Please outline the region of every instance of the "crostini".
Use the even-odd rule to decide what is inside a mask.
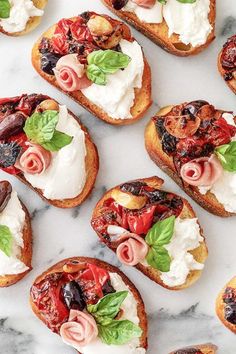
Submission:
[[[157,177],[151,177],[124,183],[108,191],[97,204],[93,213],[91,224],[102,242],[115,252],[120,262],[128,266],[134,266],[149,278],[162,286],[171,290],[180,290],[191,286],[201,275],[208,252],[203,234],[197,218],[190,204],[184,199],[172,193],[162,190],[163,180]]]
[[[204,49],[214,40],[215,36],[216,1],[214,0],[149,0],[102,0],[103,3],[114,13],[132,25],[150,39],[165,50],[177,56],[188,56],[196,54]]]
[[[200,100],[178,105],[165,107],[158,112],[151,120],[146,127],[145,138],[146,148],[152,160],[165,172],[189,195],[204,208],[212,213],[223,217],[233,215],[236,211],[236,131],[235,118],[232,112],[217,109],[212,105],[205,101]]]
[[[91,12],[86,12],[76,17],[61,20],[44,33],[34,46],[32,52],[32,63],[37,72],[50,83],[67,94],[93,114],[102,120],[115,125],[123,125],[133,123],[142,117],[151,104],[151,75],[150,68],[143,54],[141,47],[132,36],[129,27],[120,21],[115,20],[106,15],[102,15]]]
[[[0,287],[7,287],[16,283],[20,280],[31,270],[32,248],[32,234],[30,217],[26,208],[19,199],[17,193],[8,181],[1,181],[0,184]]]
[[[44,8],[46,7],[48,0],[2,0],[0,3],[0,32],[10,36],[21,36],[26,34],[30,32],[36,28],[40,23],[42,17],[44,13]]]
[[[214,345],[210,343],[208,343],[206,344],[199,345],[184,347],[186,348],[182,348],[176,351],[171,352],[170,354],[213,354],[217,353],[217,346]]]
[[[144,304],[138,291],[133,284],[120,270],[113,266],[97,259],[84,257],[73,257],[62,261],[53,266],[36,279],[31,289],[30,296],[30,302],[33,310],[37,317],[44,322],[50,330],[60,335],[63,341],[74,348],[81,354],[92,354],[96,353],[109,354],[131,354],[136,353],[145,354],[147,347],[147,319]]]
[[[221,75],[227,84],[234,93],[236,93],[236,35],[233,35],[224,45],[218,57],[218,68]]]
[[[218,296],[216,302],[216,312],[219,318],[225,326],[233,332],[236,333],[236,277],[232,278],[221,291]]]
[[[49,203],[54,206],[62,208],[71,208],[80,205],[89,195],[94,185],[98,171],[99,163],[97,150],[87,131],[80,123],[75,115],[69,111],[65,105],[60,105],[54,100],[45,95],[39,94],[24,95],[11,98],[0,99],[0,169],[13,175],[35,191],[41,197]]]

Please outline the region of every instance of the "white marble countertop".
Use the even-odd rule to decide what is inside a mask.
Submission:
[[[12,96],[25,92],[29,93],[36,92],[46,93],[64,103],[81,118],[82,122],[89,128],[100,154],[100,170],[95,188],[90,198],[79,208],[72,210],[60,210],[49,206],[31,191],[1,171],[0,178],[11,180],[31,212],[34,238],[33,271],[19,283],[7,289],[0,289],[0,354],[56,354],[75,353],[67,346],[63,345],[59,337],[51,333],[32,313],[28,300],[30,287],[35,277],[51,265],[63,258],[78,255],[97,257],[117,265],[116,257],[106,248],[99,244],[97,236],[90,227],[90,219],[93,207],[106,189],[130,179],[158,175],[166,179],[165,188],[186,196],[178,187],[151,162],[144,148],[144,128],[148,120],[159,106],[197,99],[206,99],[218,107],[228,110],[235,110],[235,97],[225,84],[217,72],[216,63],[217,54],[228,36],[236,32],[236,8],[234,0],[217,0],[216,40],[210,47],[198,56],[190,58],[178,58],[165,52],[143,36],[135,31],[135,35],[142,45],[152,68],[153,78],[153,96],[155,104],[149,111],[143,120],[132,126],[118,128],[107,125],[89,114],[67,97],[50,86],[36,74],[30,63],[30,53],[32,45],[42,31],[61,18],[73,16],[88,9],[109,13],[99,0],[88,1],[82,0],[49,0],[47,11],[39,28],[29,35],[21,38],[12,38],[1,35],[0,42],[0,97]],[[165,354],[182,346],[212,341],[220,347],[219,354],[236,354],[236,336],[221,325],[215,314],[214,308],[216,295],[223,285],[235,274],[236,268],[235,245],[236,218],[224,219],[211,215],[192,202],[205,232],[209,249],[209,256],[202,278],[192,288],[179,292],[171,292],[160,287],[134,269],[121,267],[135,283],[144,298],[149,319],[149,354]]]

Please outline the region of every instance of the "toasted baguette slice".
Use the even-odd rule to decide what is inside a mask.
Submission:
[[[202,271],[196,270],[190,272],[185,283],[179,286],[170,287],[163,282],[160,277],[160,273],[157,269],[138,263],[135,267],[144,274],[152,280],[158,284],[170,290],[181,290],[189,287],[197,281],[201,275]],[[196,261],[200,263],[204,263],[207,258],[208,254],[208,250],[205,241],[201,243],[199,247],[192,251],[191,251]],[[106,200],[110,198],[114,191],[122,185],[118,185],[107,192],[105,194],[99,201],[95,207],[92,217],[92,221],[97,217],[101,215],[101,208]],[[152,177],[140,179],[130,182],[137,182],[135,181],[145,182],[149,186],[162,191],[163,180],[155,176]],[[193,210],[191,206],[186,199],[182,198],[183,204],[183,208],[179,216],[181,219],[188,218],[196,218],[196,215]],[[117,248],[117,243],[109,241],[102,237],[102,235],[98,234],[99,238],[103,242],[115,253]],[[201,235],[203,235],[201,229]]]
[[[15,177],[32,189],[44,200],[50,204],[56,207],[61,208],[72,208],[78,206],[83,203],[84,200],[88,197],[92,190],[94,186],[96,179],[99,167],[99,158],[97,149],[91,138],[87,129],[82,125],[77,116],[75,116],[72,112],[68,110],[68,113],[79,123],[81,128],[85,134],[85,141],[87,153],[85,158],[86,172],[87,176],[85,185],[82,191],[79,195],[74,198],[67,199],[61,200],[52,199],[48,199],[43,195],[43,191],[39,189],[33,187],[26,179],[23,174],[24,173],[16,174]]]
[[[156,24],[146,23],[140,20],[135,13],[125,11],[121,10],[115,10],[112,4],[112,0],[102,0],[105,6],[109,8],[115,14],[135,27],[139,31],[165,50],[175,55],[184,57],[197,54],[203,50],[214,40],[215,36],[215,29],[216,7],[216,0],[210,0],[210,10],[208,18],[213,28],[207,39],[206,43],[202,45],[194,47],[191,44],[187,45],[181,42],[177,34],[173,34],[169,38],[168,31],[168,27],[164,19],[161,24]]]
[[[219,54],[218,59],[218,69],[222,77],[229,87],[235,94],[236,92],[236,71],[232,72],[232,75],[230,75],[230,80],[229,77],[228,78],[230,71],[225,70],[222,65],[222,57],[224,48],[223,48]],[[228,40],[223,47],[227,47],[230,43],[232,39],[232,42],[234,37],[235,39],[236,37],[236,35],[235,35],[228,39]],[[236,45],[235,45],[234,49],[234,53],[232,49],[232,62],[233,60],[233,55],[234,55],[234,59],[235,61],[236,54],[233,54],[236,52]],[[234,39],[234,42],[233,42],[234,44],[236,40]]]
[[[204,195],[200,193],[197,187],[192,186],[185,184],[177,173],[172,158],[170,157],[163,151],[161,141],[157,133],[155,125],[152,120],[146,125],[145,136],[145,145],[148,153],[151,159],[166,173],[194,200],[205,209],[214,214],[223,217],[228,217],[234,214],[226,211],[223,205],[219,203],[214,194],[208,192]],[[166,106],[161,109],[155,116],[163,116],[167,114],[171,111],[174,106]]]
[[[138,317],[140,322],[139,325],[143,332],[140,338],[140,344],[139,344],[141,348],[147,349],[148,345],[147,336],[148,328],[147,317],[144,303],[139,292],[136,288],[134,284],[127,278],[127,276],[116,267],[109,264],[103,261],[94,258],[86,257],[74,257],[66,259],[59,262],[44,272],[33,282],[36,284],[44,279],[47,275],[52,274],[58,272],[63,272],[63,266],[67,264],[68,262],[73,261],[84,263],[87,262],[95,265],[108,271],[113,273],[117,273],[122,279],[132,293],[137,303],[137,311]],[[44,319],[40,311],[34,303],[30,296],[30,303],[33,311],[38,318],[46,324]]]
[[[236,333],[236,323],[235,325],[226,320],[224,314],[225,316],[225,309],[226,303],[224,303],[223,298],[224,293],[227,287],[232,287],[230,288],[236,289],[236,277],[235,277],[229,281],[221,291],[218,296],[216,300],[216,313],[219,318],[224,325],[233,332]]]
[[[43,34],[35,44],[32,50],[32,63],[35,69],[39,74],[41,76],[51,84],[70,97],[100,119],[110,124],[115,125],[126,125],[134,123],[143,117],[145,113],[152,104],[151,93],[151,70],[149,64],[144,56],[144,71],[143,75],[142,88],[138,89],[135,89],[135,98],[133,107],[131,109],[132,118],[128,119],[116,119],[112,118],[105,112],[99,107],[91,102],[83,95],[81,91],[78,91],[67,93],[60,88],[56,80],[55,76],[49,75],[43,71],[41,69],[40,61],[41,55],[39,51],[39,45],[43,37],[50,38],[52,37],[55,30],[56,25],[54,25],[45,32]],[[122,24],[126,27],[126,31],[129,31],[128,25]],[[76,18],[71,18],[72,21]]]
[[[216,353],[218,348],[214,344],[208,343],[206,344],[199,345],[184,347],[186,348],[182,348],[176,351],[171,352],[170,354],[189,354],[194,353],[193,350],[198,350],[203,354],[214,354]],[[191,350],[192,348],[192,352]],[[198,354],[197,352],[196,354]]]
[[[20,36],[25,35],[32,31],[40,24],[42,17],[43,16],[34,16],[36,17],[31,17],[27,23],[26,27],[23,31],[19,32],[11,33],[4,31],[3,28],[2,29],[0,25],[0,32],[1,32],[9,36]],[[48,0],[32,0],[36,8],[44,10],[43,9],[46,7]]]
[[[31,265],[32,257],[32,233],[30,216],[28,211],[24,204],[21,202],[23,210],[24,210],[25,214],[25,222],[23,230],[23,235],[24,247],[22,250],[21,255],[18,259],[23,262],[25,265],[29,267],[29,269],[28,270],[24,272],[19,274],[11,275],[0,276],[0,287],[7,287],[12,285],[16,283],[22,279],[27,273],[31,271],[32,267]]]

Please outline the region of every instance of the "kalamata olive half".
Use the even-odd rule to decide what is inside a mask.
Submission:
[[[235,325],[236,323],[236,303],[230,303],[225,306],[225,319],[229,322]]]
[[[183,115],[190,115],[194,116],[199,110],[199,109],[205,105],[209,105],[210,104],[206,101],[202,100],[196,100],[191,102],[186,105],[182,112]]]
[[[83,295],[82,289],[81,289],[79,284],[75,281],[71,281],[63,286],[62,289],[62,293],[66,304],[69,309],[74,309],[82,311],[86,306],[86,304]]]
[[[4,210],[7,205],[9,200],[11,196],[12,188],[11,184],[7,181],[1,181],[0,184],[0,213]]]
[[[121,10],[128,2],[128,0],[112,0],[112,5],[115,10]]]
[[[41,61],[41,69],[45,72],[50,75],[54,75],[53,69],[55,68],[58,60],[60,59],[61,55],[57,54],[54,54],[49,52],[47,53],[42,54]]]
[[[15,112],[17,113],[13,113],[7,116],[1,121],[0,126],[0,140],[2,140],[8,138],[13,135],[22,132],[25,122],[25,115],[20,112]]]

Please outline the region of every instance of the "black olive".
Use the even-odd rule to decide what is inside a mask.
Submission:
[[[162,147],[163,149],[167,154],[172,153],[176,151],[177,138],[171,135],[167,132],[165,132],[162,137]]]
[[[7,181],[1,181],[0,184],[0,212],[2,212],[5,208],[6,207],[9,200],[11,196],[12,188],[11,184]]]
[[[0,140],[2,140],[8,138],[13,135],[17,134],[23,131],[23,129],[25,122],[25,117],[22,113],[18,112],[14,113],[13,113],[7,116],[1,121],[0,126]]]
[[[139,181],[134,181],[136,182],[129,182],[125,183],[119,187],[121,188],[120,189],[125,192],[128,192],[132,194],[137,196],[142,192],[143,188],[143,187],[147,184]]]
[[[53,69],[55,68],[58,61],[61,57],[61,55],[53,53],[43,53],[41,59],[41,69],[45,72],[50,75],[54,75]]]
[[[165,126],[165,124],[164,126],[165,121],[164,119],[158,118],[156,119],[155,120],[155,124],[157,132],[160,138],[166,131]]]
[[[86,11],[81,14],[79,16],[84,19],[86,23],[88,22],[92,14],[91,12],[87,11]]]
[[[183,115],[188,115],[195,116],[196,114],[202,106],[209,105],[209,103],[203,100],[196,100],[191,102],[186,105],[182,112]]]
[[[121,10],[128,2],[128,0],[112,0],[112,5],[115,10]]]
[[[225,319],[229,322],[233,324],[236,324],[236,303],[228,303],[225,307]]]
[[[233,79],[233,72],[226,72],[224,75],[224,79],[225,81],[229,81]]]
[[[15,142],[11,142],[9,143],[4,143],[0,144],[0,167],[2,168],[6,168],[11,166],[14,165],[21,151],[21,147]]]
[[[109,280],[103,285],[102,289],[103,293],[104,296],[110,293],[114,293],[115,291],[115,290],[111,284],[110,280]]]
[[[86,305],[81,287],[80,286],[76,281],[71,281],[63,286],[62,289],[62,293],[64,300],[66,304],[69,309],[74,309],[78,310],[83,311],[86,306]]]

